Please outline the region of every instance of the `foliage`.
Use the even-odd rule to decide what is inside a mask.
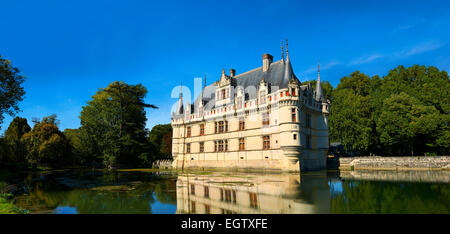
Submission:
[[[86,142],[83,142],[83,139],[89,139],[87,135],[86,137],[86,132],[79,129],[65,129],[63,133],[68,141],[69,145],[69,149],[70,155],[76,165],[85,165],[98,161],[99,159],[94,156],[93,152],[89,151],[93,148],[91,147],[86,147]]]
[[[329,118],[331,138],[339,140],[348,149],[358,150],[364,153],[384,155],[446,155],[450,153],[449,147],[450,137],[449,124],[450,98],[449,94],[450,86],[448,73],[431,66],[430,67],[414,65],[408,68],[400,66],[392,70],[382,79],[377,76],[370,77],[360,72],[354,72],[348,77],[343,77],[336,89],[332,91],[331,112]]]
[[[148,130],[145,127],[147,118],[144,107],[157,108],[155,106],[144,103],[143,99],[147,93],[146,88],[140,84],[136,85],[129,85],[123,82],[113,82],[107,88],[101,89],[97,92],[83,109],[80,116],[81,121],[82,141],[85,146],[96,156],[102,157],[106,166],[115,166],[116,164],[129,165],[139,165],[142,159],[150,158],[150,145],[146,138]]]
[[[160,159],[171,159],[172,141],[172,128],[170,124],[161,124],[153,127],[151,131],[149,133],[148,139],[149,141],[152,145],[154,150],[153,155],[157,156],[159,160]]]
[[[6,150],[5,148],[7,158],[5,160],[9,163],[17,163],[15,164],[25,163],[26,148],[21,139],[24,134],[28,133],[31,129],[27,122],[26,118],[15,117],[6,130],[4,139]]]
[[[13,115],[19,111],[18,102],[23,100],[25,92],[22,86],[21,86],[25,79],[21,74],[20,76],[20,70],[17,68],[12,66],[10,60],[3,59],[0,55],[0,125],[3,123],[4,115],[5,114]]]
[[[333,92],[333,102],[331,103],[330,116],[330,132],[333,137],[339,139],[347,149],[351,148],[355,150],[366,151],[373,146],[375,142],[374,129],[373,110],[374,110],[372,97],[370,95],[371,89],[371,85],[377,77],[370,78],[370,77],[357,71],[352,73],[349,77],[342,78],[340,83]]]
[[[66,157],[68,154],[68,142],[63,133],[58,129],[56,115],[51,115],[53,116],[44,117],[42,121],[35,124],[31,131],[23,135],[22,140],[27,149],[26,158],[30,166],[36,166],[39,164],[46,164],[52,166],[58,166],[72,162]]]
[[[445,128],[445,122],[440,118],[439,111],[433,106],[428,106],[421,103],[416,99],[403,92],[398,95],[394,94],[384,101],[382,111],[377,123],[377,130],[380,134],[380,142],[387,147],[388,153],[392,155],[406,155],[409,153],[414,156],[414,151],[426,152],[430,146],[436,146],[436,137],[431,137],[439,134],[439,129]]]
[[[9,184],[5,182],[0,180],[0,214],[19,214],[28,213],[27,211],[20,208],[16,206],[11,202],[11,197],[12,199],[13,195],[9,193],[7,193],[7,188]]]

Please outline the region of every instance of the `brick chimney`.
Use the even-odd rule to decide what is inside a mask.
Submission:
[[[235,76],[236,72],[236,70],[234,69],[230,69],[230,76],[233,77]]]

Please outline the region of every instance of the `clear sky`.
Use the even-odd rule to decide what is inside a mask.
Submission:
[[[271,53],[279,61],[281,40],[288,38],[290,56],[295,74],[302,81],[316,78],[317,58],[321,60],[321,78],[336,86],[341,78],[356,70],[372,75],[386,75],[389,70],[399,65],[409,66],[415,64],[432,65],[450,72],[450,1],[342,1],[212,1],[148,1],[78,0],[74,1],[46,0],[35,1],[17,0],[12,1],[0,0],[1,11],[0,44],[0,54],[22,70],[27,79],[24,84],[26,95],[20,106],[22,110],[18,115],[27,118],[30,124],[33,117],[39,118],[56,113],[60,121],[60,129],[80,127],[78,114],[99,88],[104,87],[114,81],[121,80],[131,84],[142,83],[149,91],[145,102],[157,105],[160,109],[147,111],[149,129],[157,124],[170,122],[170,110],[177,99],[172,97],[172,90],[181,83],[193,90],[194,78],[206,75],[208,85],[220,77],[222,68],[235,68],[238,74],[262,66],[262,53]],[[7,115],[0,131],[5,131],[12,118]]]

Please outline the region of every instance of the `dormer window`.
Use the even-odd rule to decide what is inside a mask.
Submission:
[[[261,104],[265,104],[266,102],[266,91],[265,90],[261,90],[260,93],[260,102]]]
[[[242,108],[242,102],[243,104],[242,97],[240,97],[239,99],[238,97],[237,104],[237,108],[240,109]]]
[[[222,98],[220,99],[225,99],[226,97],[226,93],[225,89],[223,89],[221,90],[222,96],[221,95]]]

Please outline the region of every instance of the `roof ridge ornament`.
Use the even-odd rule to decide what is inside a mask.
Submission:
[[[288,52],[288,40],[286,37],[286,60],[287,60],[289,55]]]
[[[281,41],[281,60],[284,64],[284,54],[283,41]]]
[[[288,84],[289,80],[290,80],[294,77],[295,77],[290,60],[288,52],[288,42],[286,38],[286,57],[285,66],[284,64],[285,69],[284,73],[283,82],[284,84]]]

